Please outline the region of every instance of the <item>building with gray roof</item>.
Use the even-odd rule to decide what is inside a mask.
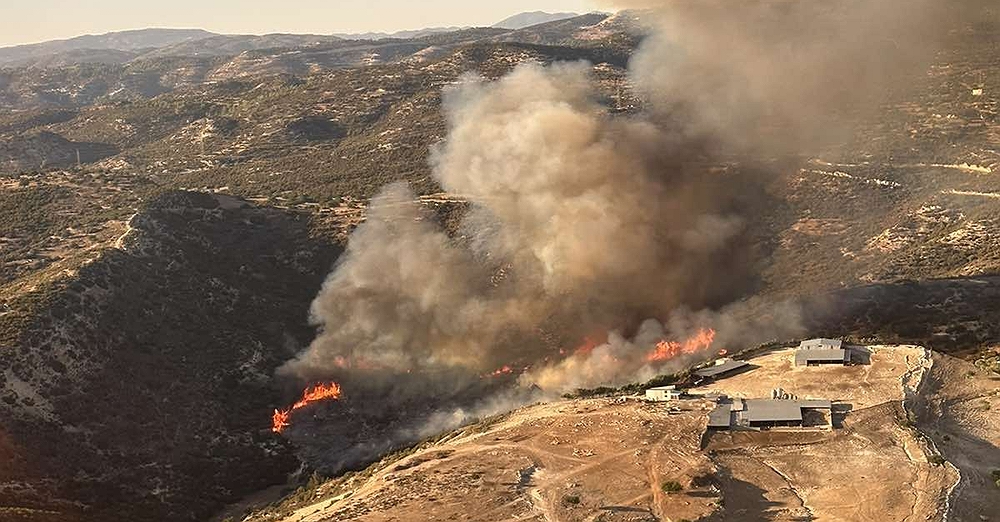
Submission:
[[[708,428],[715,429],[746,428],[766,429],[774,427],[802,427],[809,426],[832,427],[830,413],[832,402],[827,400],[747,399],[723,399],[709,414]]]
[[[713,429],[728,429],[733,425],[732,412],[732,404],[728,402],[720,403],[709,413],[708,428]]]
[[[730,359],[718,359],[714,365],[699,369],[694,371],[695,375],[703,379],[718,379],[733,375],[752,368],[746,361],[738,361]]]
[[[850,355],[847,349],[814,349],[804,350],[800,349],[795,352],[795,366],[814,366],[828,364],[844,365],[850,363]]]
[[[843,341],[839,339],[818,338],[814,339],[811,339],[800,342],[799,349],[805,350],[816,349],[839,349],[843,348]]]
[[[795,352],[795,366],[812,366],[832,364],[841,365],[845,365],[851,363],[851,353],[848,347],[844,345],[843,340],[818,338],[800,342],[799,349]]]

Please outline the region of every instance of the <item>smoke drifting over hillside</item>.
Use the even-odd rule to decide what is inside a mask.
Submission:
[[[633,57],[630,72],[637,87],[663,125],[689,136],[704,135],[728,151],[765,153],[809,153],[812,148],[835,145],[850,135],[852,118],[869,114],[892,92],[906,91],[915,75],[923,74],[943,34],[945,3],[937,0],[610,0],[617,7],[647,9],[645,19],[655,28]]]
[[[515,359],[531,366],[520,381],[554,392],[585,386],[620,384],[653,376],[705,355],[692,353],[679,360],[651,360],[649,353],[663,339],[685,340],[704,327],[718,331],[710,353],[731,343],[739,346],[802,332],[796,309],[784,304],[753,303],[723,304],[739,299],[753,277],[753,248],[741,236],[744,221],[734,203],[735,188],[707,167],[740,153],[775,155],[824,145],[848,129],[843,116],[872,108],[887,90],[917,69],[929,49],[924,14],[912,14],[928,1],[811,2],[687,1],[644,3],[656,31],[633,57],[630,75],[649,110],[645,118],[612,116],[597,100],[588,64],[522,65],[495,83],[470,76],[443,94],[449,137],[431,153],[435,177],[447,192],[466,196],[472,204],[458,238],[449,237],[402,186],[390,186],[372,202],[368,219],[351,237],[349,247],[313,305],[312,316],[322,333],[281,371],[311,380],[362,369],[385,375],[446,369],[463,371],[471,380]],[[539,331],[576,343],[597,330],[606,336],[584,350],[544,343]],[[428,378],[410,392],[451,385]]]

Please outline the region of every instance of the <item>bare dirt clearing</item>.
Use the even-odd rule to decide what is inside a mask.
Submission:
[[[593,399],[527,407],[478,433],[473,427],[448,441],[383,468],[347,497],[324,500],[302,508],[282,520],[308,522],[353,520],[376,521],[401,520],[556,520],[561,521],[672,520],[701,518],[713,512],[719,498],[704,477],[714,473],[714,466],[700,450],[700,440],[706,424],[707,402],[690,401],[685,412],[670,414],[666,405],[652,405],[633,400]],[[668,494],[667,482],[677,482],[683,490]]]
[[[739,432],[714,434],[707,449],[721,470],[725,509],[709,520],[919,520],[934,520],[940,517],[943,499],[954,478],[949,469],[928,462],[918,435],[897,422],[905,417],[898,404],[889,403],[851,414],[843,429],[830,432]]]
[[[907,371],[917,368],[925,355],[924,348],[905,346],[895,347],[873,346],[868,348],[871,352],[871,364],[848,366],[814,366],[798,367],[793,365],[795,349],[783,349],[767,353],[751,360],[751,364],[758,368],[692,390],[693,393],[710,393],[715,392],[743,398],[757,398],[768,397],[773,389],[780,388],[801,398],[821,398],[849,404],[856,410],[892,401],[901,401],[905,397],[900,380]]]
[[[828,398],[842,404],[840,411],[848,411],[841,428],[830,432],[808,431],[723,432],[709,435],[707,451],[720,468],[725,509],[713,516],[711,520],[931,520],[941,518],[948,489],[957,479],[952,469],[929,462],[927,455],[935,453],[911,426],[901,403],[909,390],[915,389],[929,363],[925,349],[911,346],[869,346],[871,365],[799,367],[793,365],[795,349],[776,350],[752,359],[753,370],[702,387],[696,392],[716,392],[746,398],[769,396],[771,389],[780,388],[799,397]]]

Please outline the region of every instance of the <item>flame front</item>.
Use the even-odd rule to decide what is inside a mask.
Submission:
[[[716,333],[715,329],[700,329],[698,333],[692,337],[682,342],[662,340],[656,346],[654,350],[647,355],[647,362],[657,362],[671,359],[679,355],[690,354],[706,349],[712,345],[714,341]]]
[[[281,433],[284,429],[290,425],[290,416],[293,411],[301,408],[313,402],[329,399],[339,399],[341,392],[339,384],[332,382],[328,384],[321,383],[307,388],[303,391],[302,398],[287,409],[283,410],[275,409],[272,418],[272,431],[275,433]]]

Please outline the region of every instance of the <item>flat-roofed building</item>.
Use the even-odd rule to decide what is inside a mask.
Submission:
[[[677,400],[682,397],[682,392],[673,385],[668,385],[646,389],[645,396],[646,400],[656,402],[663,402]]]
[[[795,366],[814,366],[830,364],[841,365],[847,365],[850,361],[850,354],[848,350],[842,349],[813,349],[803,350],[801,349],[795,352]]]
[[[732,404],[727,402],[723,403],[719,403],[709,414],[708,425],[708,429],[730,429],[733,423],[732,414]]]
[[[833,404],[828,400],[744,399],[721,400],[709,414],[708,427],[714,429],[746,428],[765,429],[780,427],[832,427],[830,413]]]
[[[811,339],[800,342],[799,349],[803,350],[818,349],[839,349],[843,348],[843,341],[839,339],[818,338],[814,339]]]
[[[844,344],[842,340],[836,339],[831,339],[819,338],[802,341],[795,353],[795,366],[812,366],[832,364],[841,365],[845,365],[851,363],[851,352]]]
[[[746,361],[738,361],[726,358],[717,360],[714,365],[699,369],[694,371],[695,375],[703,379],[710,379],[714,380],[719,379],[739,373],[751,369],[751,366]]]

